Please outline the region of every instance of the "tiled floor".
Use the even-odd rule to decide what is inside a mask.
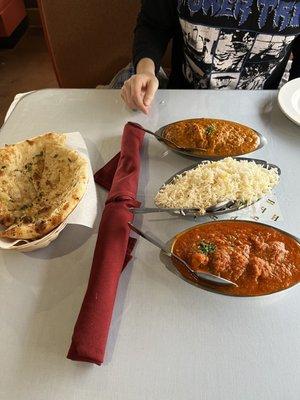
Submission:
[[[0,49],[0,126],[2,125],[6,112],[15,95],[15,94],[32,90],[44,88],[54,87],[58,86],[43,36],[41,28],[30,28],[22,38],[15,48],[10,50],[4,49]]]

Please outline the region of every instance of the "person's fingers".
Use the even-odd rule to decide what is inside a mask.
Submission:
[[[126,105],[127,105],[127,98],[125,90],[124,91],[122,87],[121,96],[121,97]]]
[[[146,107],[148,107],[150,106],[152,102],[156,92],[158,88],[158,80],[155,78],[148,81],[144,97],[143,102]]]
[[[121,90],[121,97],[126,105],[127,105],[128,101],[126,91],[126,89],[124,85],[123,86]]]
[[[139,77],[132,81],[131,90],[131,94],[132,100],[135,104],[138,109],[145,113],[147,113],[147,108],[144,104],[143,99],[143,93],[142,89],[144,84],[144,80],[140,77]]]
[[[126,81],[122,87],[121,96],[128,107],[134,110],[138,109],[147,114],[149,110],[150,105],[156,92],[158,88],[158,79],[143,75],[135,75]]]
[[[137,107],[133,101],[132,99],[131,92],[131,86],[129,81],[130,80],[126,81],[125,82],[122,89],[123,98],[126,104],[130,109],[135,110],[137,109]]]

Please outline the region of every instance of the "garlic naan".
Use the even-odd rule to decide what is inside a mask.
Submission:
[[[86,159],[77,152],[67,147],[65,134],[48,133],[29,140],[0,148],[0,223],[7,229],[0,232],[0,237],[16,239],[36,239],[42,237],[61,224],[80,201],[86,190],[88,178],[88,165]]]

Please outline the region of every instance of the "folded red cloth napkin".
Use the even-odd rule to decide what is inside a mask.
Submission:
[[[108,191],[110,191],[114,177],[115,173],[117,169],[120,158],[120,152],[119,152],[103,167],[97,172],[95,173],[94,178],[95,182]]]
[[[127,124],[124,129],[120,153],[113,158],[110,162],[95,174],[95,181],[105,188],[109,190],[107,201],[101,219],[88,286],[80,312],[75,326],[71,345],[67,357],[73,360],[90,362],[100,365],[103,361],[118,283],[121,272],[131,258],[131,254],[136,240],[129,237],[130,229],[127,224],[134,218],[128,207],[139,207],[136,197],[140,168],[140,152],[144,136],[141,130]]]

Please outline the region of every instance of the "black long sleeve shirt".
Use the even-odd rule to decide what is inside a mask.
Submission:
[[[154,61],[157,73],[163,55],[170,40],[173,39],[172,56],[172,69],[169,82],[171,88],[251,89],[270,89],[277,88],[285,69],[287,62],[292,52],[293,56],[290,80],[300,76],[300,1],[262,0],[143,0],[135,31],[133,51],[133,60],[135,67],[140,59],[147,57]]]

